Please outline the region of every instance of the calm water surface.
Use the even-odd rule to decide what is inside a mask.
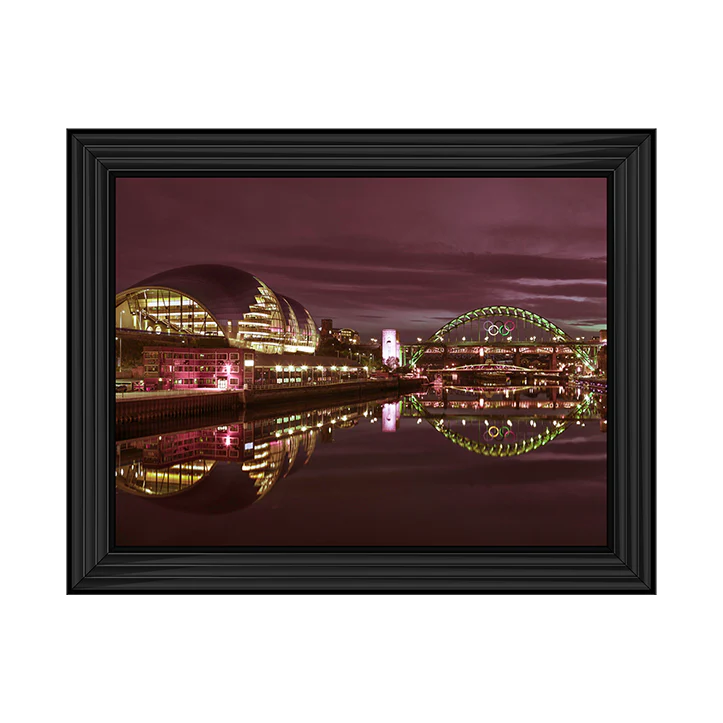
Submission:
[[[247,414],[241,420],[177,431],[162,427],[116,443],[116,543],[121,546],[241,546],[604,545],[606,541],[606,397],[557,387],[538,388],[433,388],[424,394],[343,405]]]

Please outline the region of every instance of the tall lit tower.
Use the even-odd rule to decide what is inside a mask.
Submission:
[[[382,362],[385,363],[391,358],[396,360],[397,366],[400,362],[400,343],[397,330],[391,329],[384,329],[382,332]]]

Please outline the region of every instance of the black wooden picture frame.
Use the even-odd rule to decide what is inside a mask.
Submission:
[[[655,593],[655,300],[655,130],[518,130],[360,131],[68,130],[67,134],[68,170],[68,534],[67,591],[74,593]],[[115,179],[125,176],[298,176],[494,176],[595,176],[608,178],[608,336],[609,340],[608,541],[607,547],[505,548],[118,548],[114,543],[113,290],[115,286]]]

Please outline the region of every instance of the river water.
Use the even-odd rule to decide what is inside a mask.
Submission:
[[[421,394],[349,404],[306,406],[280,411],[258,411],[211,426],[198,420],[155,430],[116,443],[116,545],[121,546],[571,546],[606,545],[606,490],[607,428],[605,396],[567,387],[436,388]]]

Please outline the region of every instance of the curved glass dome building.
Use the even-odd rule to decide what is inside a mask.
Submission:
[[[257,277],[240,269],[223,265],[193,265],[168,270],[142,280],[117,295],[115,313],[117,329],[183,336],[224,337],[233,346],[252,349],[265,353],[314,353],[319,340],[317,328],[309,312],[297,301],[275,292]]]

